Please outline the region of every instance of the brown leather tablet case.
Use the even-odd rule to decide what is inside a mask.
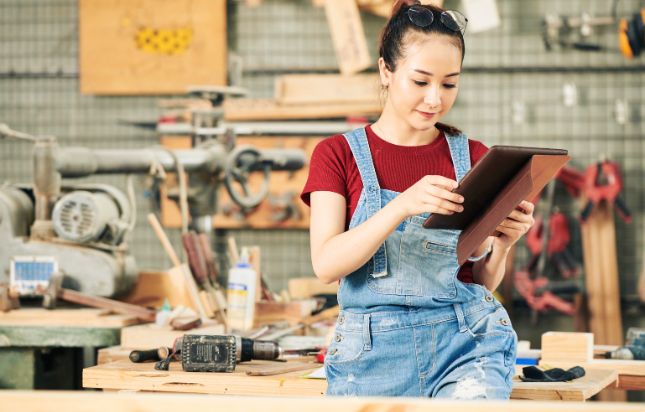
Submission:
[[[532,200],[570,159],[566,150],[556,149],[513,146],[493,146],[486,154],[468,173],[462,180],[455,192],[464,196],[464,211],[450,215],[433,214],[424,223],[424,227],[439,229],[462,229],[457,248],[458,260],[462,265],[486,238],[494,233],[496,228],[517,206],[523,199]]]

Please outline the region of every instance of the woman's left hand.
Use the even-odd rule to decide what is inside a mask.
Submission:
[[[534,223],[533,213],[534,209],[534,204],[527,201],[523,201],[517,206],[523,210],[514,209],[509,215],[496,229],[501,234],[494,238],[493,248],[497,248],[505,250],[509,249],[514,244],[525,234]]]

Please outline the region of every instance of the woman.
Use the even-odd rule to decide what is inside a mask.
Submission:
[[[311,255],[315,274],[325,283],[341,280],[338,295],[341,310],[325,362],[329,395],[371,395],[509,399],[517,339],[507,314],[491,293],[501,282],[509,249],[533,225],[533,204],[524,201],[498,227],[499,236],[489,238],[462,268],[456,261],[457,230],[424,229],[422,224],[429,213],[448,214],[461,213],[463,198],[452,191],[467,171],[488,150],[482,143],[466,138],[457,128],[438,122],[449,112],[457,96],[461,67],[465,50],[463,36],[466,20],[459,13],[408,1],[398,2],[382,34],[379,61],[380,81],[388,93],[383,112],[375,124],[323,140],[317,147],[311,159],[310,175],[301,198],[311,206]]]

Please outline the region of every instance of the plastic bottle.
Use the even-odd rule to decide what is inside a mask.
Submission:
[[[227,291],[228,308],[227,310],[230,327],[234,329],[243,330],[248,330],[253,327],[255,306],[255,300],[257,275],[249,263],[249,258],[248,249],[244,247],[241,252],[240,260],[229,271]]]

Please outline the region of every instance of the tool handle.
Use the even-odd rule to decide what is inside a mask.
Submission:
[[[199,297],[198,290],[192,275],[189,269],[181,265],[181,264],[168,238],[155,215],[150,213],[147,218],[154,231],[174,266],[180,268],[184,278],[184,281],[192,300],[203,322],[205,322],[208,318],[205,308],[203,306]]]
[[[148,221],[167,254],[172,262],[173,266],[180,266],[181,264],[179,259],[176,254],[174,249],[155,215],[151,212],[147,217]]]
[[[210,245],[209,239],[207,235],[203,233],[198,233],[198,240],[205,258],[206,262],[208,277],[215,287],[217,284],[217,274],[218,276],[217,267],[215,261],[215,257]]]
[[[58,293],[59,298],[68,302],[75,303],[92,307],[107,309],[113,312],[128,315],[134,316],[145,321],[154,321],[156,316],[156,311],[136,305],[114,300],[108,298],[90,295],[69,289],[62,288]]]
[[[193,276],[198,283],[203,286],[206,281],[207,283],[207,270],[204,257],[201,253],[201,249],[197,241],[196,235],[192,232],[188,232],[181,236],[183,246],[187,256],[190,269]]]
[[[139,363],[147,361],[159,361],[160,359],[158,352],[158,349],[151,349],[149,350],[133,350],[129,355],[129,359],[134,363]]]
[[[614,202],[616,206],[618,212],[620,216],[626,223],[630,223],[632,220],[632,215],[626,204],[623,199],[619,196],[615,198]]]
[[[580,215],[582,221],[585,222],[588,218],[591,213],[592,210],[594,205],[592,201],[588,201]]]

